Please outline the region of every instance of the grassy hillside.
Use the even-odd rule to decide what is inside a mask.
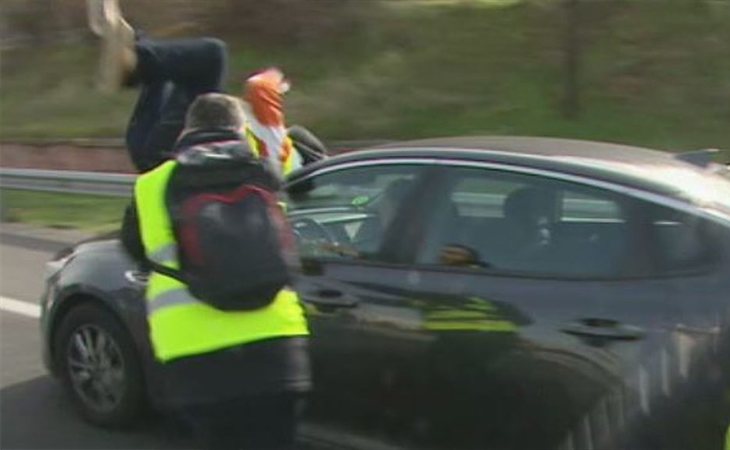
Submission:
[[[229,38],[232,57],[230,89],[236,91],[244,74],[264,65],[281,65],[294,81],[294,89],[288,98],[290,121],[310,126],[327,139],[403,138],[463,134],[515,134],[575,137],[631,143],[675,150],[708,147],[730,148],[730,4],[723,2],[676,1],[648,2],[587,2],[581,12],[583,60],[581,116],[574,120],[564,119],[559,110],[564,80],[562,44],[566,30],[564,9],[553,2],[461,1],[436,2],[397,1],[371,17],[368,26],[325,42],[303,42],[295,48],[254,46]],[[95,47],[91,41],[75,45],[4,53],[0,89],[0,134],[3,138],[121,136],[135,96],[130,92],[104,98],[90,89],[95,63]]]

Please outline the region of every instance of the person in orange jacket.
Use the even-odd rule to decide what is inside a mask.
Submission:
[[[127,129],[126,143],[132,161],[139,173],[146,172],[169,158],[169,153],[183,131],[185,115],[191,103],[201,94],[224,91],[228,57],[225,42],[212,38],[171,39],[165,40],[152,39],[132,28],[122,16],[117,0],[87,0],[90,29],[101,38],[101,51],[97,85],[103,92],[114,92],[124,87],[139,87],[140,93]],[[258,71],[244,80],[242,99],[248,120],[242,132],[255,153],[267,161],[275,172],[284,176],[309,161],[323,157],[326,151],[321,142],[299,126],[287,131],[283,110],[283,97],[291,85],[279,68],[268,68]],[[299,144],[295,150],[292,138]]]

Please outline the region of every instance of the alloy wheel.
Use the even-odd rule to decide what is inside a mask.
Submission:
[[[87,324],[79,327],[72,333],[67,343],[66,360],[69,377],[74,390],[85,404],[95,410],[102,412],[110,411],[118,406],[123,397],[125,388],[125,368],[124,359],[119,346],[110,333],[95,325]]]

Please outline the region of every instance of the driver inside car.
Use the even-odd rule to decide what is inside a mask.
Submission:
[[[409,190],[411,184],[410,180],[396,180],[386,187],[382,192],[379,197],[374,200],[369,208],[372,214],[363,221],[349,243],[335,242],[323,243],[320,248],[325,251],[355,258],[376,254],[383,239],[384,232],[396,216],[398,209]]]
[[[465,267],[493,267],[512,269],[520,268],[526,264],[534,265],[537,258],[547,250],[552,240],[553,209],[555,201],[555,193],[538,187],[523,187],[512,192],[507,196],[502,206],[503,218],[500,226],[488,233],[477,236],[471,236],[467,241],[479,245],[477,249],[458,243],[449,243],[443,246],[439,253],[439,264],[443,265]],[[478,233],[484,233],[482,229]]]

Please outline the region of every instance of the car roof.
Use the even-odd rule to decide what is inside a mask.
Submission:
[[[517,155],[527,155],[548,157],[553,156],[567,156],[565,155],[588,157],[599,159],[650,158],[667,158],[665,153],[644,148],[612,143],[557,138],[539,137],[483,136],[465,136],[427,139],[385,144],[378,148],[422,148],[426,147],[435,148],[469,149],[486,151],[507,152]]]
[[[684,200],[692,199],[696,197],[687,187],[687,183],[677,183],[680,179],[692,182],[713,176],[703,169],[674,157],[671,153],[639,147],[620,144],[559,138],[496,136],[470,136],[427,139],[392,143],[376,147],[344,153],[305,168],[293,177],[292,182],[324,166],[376,159],[411,158],[427,158],[464,160],[513,165],[568,174],[621,185]]]

